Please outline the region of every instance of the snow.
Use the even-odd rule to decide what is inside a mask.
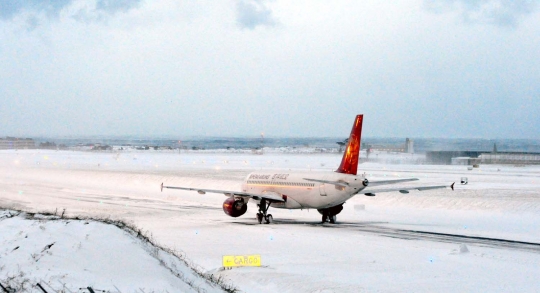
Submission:
[[[416,177],[421,179],[404,185],[435,185],[456,183],[456,190],[432,190],[407,194],[381,193],[374,197],[356,196],[345,204],[343,212],[338,215],[338,225],[319,224],[320,216],[316,210],[271,210],[276,224],[266,225],[255,224],[255,206],[250,205],[247,214],[237,219],[226,216],[220,208],[225,196],[170,190],[159,191],[159,184],[238,190],[243,179],[251,171],[265,169],[322,172],[335,170],[342,157],[336,153],[266,153],[262,155],[232,153],[174,152],[146,152],[108,153],[27,150],[23,151],[0,151],[0,198],[2,206],[32,212],[66,210],[66,215],[104,217],[127,220],[148,231],[159,244],[185,253],[187,257],[206,271],[224,277],[244,292],[384,292],[407,291],[422,292],[443,291],[509,291],[536,292],[540,286],[540,249],[529,249],[463,241],[452,237],[441,241],[409,234],[405,231],[432,232],[540,243],[540,166],[483,165],[470,171],[464,166],[440,166],[401,164],[363,163],[358,168],[371,180]],[[221,271],[221,256],[233,254],[261,254],[263,267],[258,268],[238,268]],[[167,274],[155,273],[154,278],[167,280]],[[102,279],[96,279],[95,286],[110,284]],[[460,177],[468,177],[468,185],[460,185]],[[31,266],[21,266],[21,270],[32,271]],[[47,241],[35,245],[42,250]]]
[[[4,210],[0,212],[0,280],[4,286],[15,288],[26,282],[25,286],[18,288],[28,290],[37,283],[56,290],[65,289],[76,291],[80,288],[91,287],[95,290],[134,292],[137,290],[197,292],[224,292],[217,285],[213,286],[200,277],[181,260],[174,255],[153,246],[142,238],[138,237],[133,230],[125,229],[91,220],[60,219],[56,217],[33,216]],[[17,277],[18,282],[8,282],[9,277]]]

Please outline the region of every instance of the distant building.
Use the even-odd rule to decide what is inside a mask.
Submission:
[[[515,152],[494,152],[490,153],[483,153],[478,157],[481,159],[481,163],[486,164],[523,164],[527,165],[532,164],[540,164],[540,153]]]
[[[536,164],[540,164],[540,153],[514,152],[498,152],[495,150],[492,152],[466,151],[432,151],[426,152],[426,162],[429,164],[440,164],[447,165],[451,164],[456,165],[466,165],[489,164],[521,164],[525,165]]]
[[[35,149],[36,145],[34,140],[30,138],[23,138],[8,137],[4,138],[0,138],[0,149]]]
[[[97,144],[93,146],[91,150],[94,151],[111,151],[113,150],[112,146],[106,145]]]
[[[478,158],[464,157],[455,157],[451,158],[451,164],[454,165],[477,165],[482,161]]]
[[[414,141],[408,138],[406,138],[405,149],[405,153],[415,154],[414,153]]]
[[[51,142],[46,141],[48,142],[43,142],[39,144],[39,149],[50,149],[54,150],[58,148],[56,144],[57,143]]]
[[[472,159],[473,158],[477,158],[482,153],[478,151],[427,151],[426,154],[426,163],[430,164],[445,165],[449,165],[453,163],[453,158],[458,158],[460,159],[454,160],[454,164],[464,164],[464,158]],[[469,164],[469,162],[466,163]]]
[[[399,145],[373,145],[367,144],[367,149],[368,153],[375,151],[391,152],[404,153],[408,153],[413,154],[414,152],[414,143],[412,139],[406,138],[405,144]]]

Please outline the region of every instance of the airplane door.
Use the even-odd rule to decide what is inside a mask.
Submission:
[[[325,189],[325,184],[323,183],[319,185],[319,189],[321,197],[322,196],[327,196]]]

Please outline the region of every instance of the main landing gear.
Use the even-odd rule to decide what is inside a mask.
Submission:
[[[332,224],[335,224],[337,219],[337,214],[339,214],[343,209],[343,204],[341,204],[336,206],[324,209],[318,209],[318,211],[322,216],[322,223],[329,222]]]
[[[323,213],[322,218],[322,223],[329,222],[332,224],[335,224],[337,219],[337,217],[336,215],[332,215],[327,213]]]
[[[257,214],[257,219],[259,224],[262,224],[264,218],[264,220],[265,224],[269,224],[273,222],[273,217],[271,214],[267,214],[268,209],[270,206],[271,202],[264,199],[262,199],[258,205],[259,211]]]

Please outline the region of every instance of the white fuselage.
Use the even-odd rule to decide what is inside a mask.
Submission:
[[[275,208],[296,209],[308,208],[321,209],[332,207],[343,203],[352,197],[365,187],[361,184],[364,178],[361,176],[339,173],[317,173],[313,172],[305,173],[295,173],[280,171],[262,171],[250,173],[242,183],[242,191],[256,194],[273,193],[281,195],[285,200],[285,202],[275,202],[270,205]],[[339,186],[329,183],[323,183],[306,180],[304,178],[336,182],[345,182],[350,183],[348,187]]]

